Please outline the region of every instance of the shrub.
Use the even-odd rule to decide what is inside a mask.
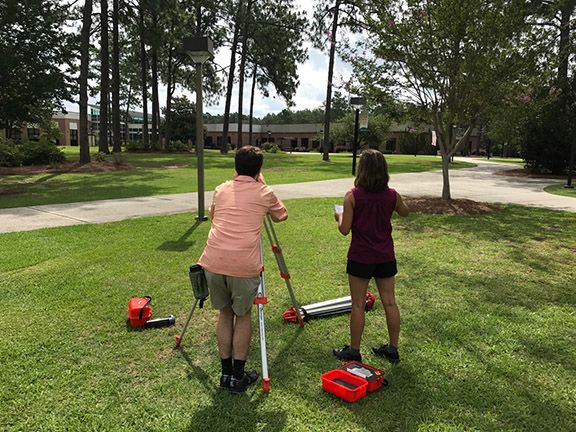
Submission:
[[[280,150],[279,149],[278,145],[272,145],[272,146],[269,151],[271,153],[276,153]]]
[[[99,162],[101,162],[105,161],[106,157],[105,153],[101,152],[98,152],[94,157],[95,160]]]
[[[130,152],[143,151],[150,151],[150,146],[143,143],[144,142],[140,140],[138,141],[129,141],[126,145],[126,151]]]
[[[272,144],[269,142],[264,142],[262,145],[262,150],[266,152],[269,152],[272,147]]]
[[[120,152],[113,152],[112,155],[113,163],[116,165],[121,165],[125,163],[125,156]]]
[[[61,149],[54,144],[43,142],[29,142],[21,145],[22,153],[22,165],[40,165],[65,162],[66,158]]]
[[[21,166],[23,157],[19,147],[12,145],[0,143],[0,166],[8,167],[12,167]]]
[[[175,141],[171,141],[167,143],[165,147],[166,151],[171,152],[189,152],[190,150],[189,146],[185,143],[179,140]]]

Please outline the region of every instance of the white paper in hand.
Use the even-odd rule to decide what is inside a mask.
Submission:
[[[338,213],[343,213],[343,206],[341,205],[335,205],[335,212]]]

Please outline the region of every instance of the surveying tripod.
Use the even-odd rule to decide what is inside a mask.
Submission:
[[[261,262],[260,283],[258,289],[257,296],[254,301],[258,309],[259,329],[260,339],[262,370],[262,384],[264,392],[269,392],[270,381],[268,375],[268,370],[263,306],[267,303],[264,273],[263,248],[262,236],[261,234],[260,247],[260,256]],[[275,232],[272,223],[270,215],[266,214],[263,225],[265,229],[280,272],[280,276],[285,280],[296,314],[296,318],[302,328],[304,326],[304,322],[290,282],[290,276]],[[200,308],[208,295],[206,294],[199,294],[193,274],[193,267],[200,267],[198,266],[191,266],[191,279],[196,298],[183,326],[181,333],[176,336],[176,347],[180,346],[182,340],[197,304],[200,300]]]

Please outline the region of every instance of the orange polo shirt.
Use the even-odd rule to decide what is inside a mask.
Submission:
[[[265,215],[269,214],[274,222],[284,221],[288,216],[286,208],[270,187],[265,184],[263,178],[259,176],[260,182],[249,176],[236,176],[234,180],[225,182],[216,188],[210,210],[211,229],[208,236],[206,247],[198,263],[210,272],[230,276],[246,278],[258,277],[261,271],[260,248],[260,237]]]

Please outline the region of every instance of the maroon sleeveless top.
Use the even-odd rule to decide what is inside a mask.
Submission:
[[[354,214],[351,230],[352,237],[347,259],[366,264],[374,264],[390,262],[395,259],[391,220],[392,214],[396,206],[397,197],[395,189],[387,188],[380,192],[372,193],[368,192],[362,187],[352,188],[355,203]]]

